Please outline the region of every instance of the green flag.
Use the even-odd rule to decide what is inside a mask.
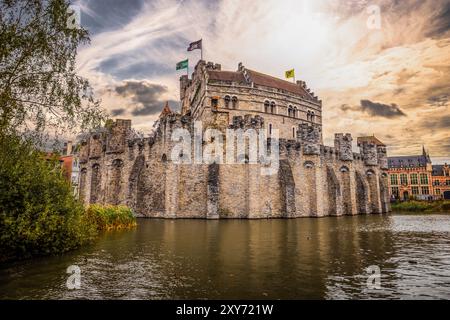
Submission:
[[[188,67],[188,59],[181,61],[176,64],[176,70],[187,69]]]

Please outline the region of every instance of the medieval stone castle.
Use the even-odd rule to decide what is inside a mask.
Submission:
[[[199,60],[190,80],[187,75],[180,78],[181,113],[175,113],[166,105],[151,136],[144,138],[136,137],[131,129],[131,120],[118,120],[102,132],[91,133],[81,144],[79,159],[81,164],[80,179],[80,197],[87,203],[122,204],[130,206],[138,216],[168,218],[283,218],[351,215],[389,212],[386,147],[374,137],[358,138],[359,154],[352,151],[352,138],[350,134],[335,134],[334,147],[324,146],[322,141],[322,103],[301,80],[293,83],[250,70],[239,64],[237,71],[222,71],[220,65]],[[268,137],[267,144],[275,129],[279,134],[279,168],[276,174],[262,175],[260,170],[264,163],[250,163],[246,155],[236,164],[222,163],[196,163],[186,164],[173,161],[170,156],[175,142],[171,138],[174,130],[182,128],[193,134],[195,121],[201,121],[203,128],[214,128],[222,132],[229,128],[263,130]]]

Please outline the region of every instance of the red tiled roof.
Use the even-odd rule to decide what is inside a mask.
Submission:
[[[248,74],[250,79],[254,84],[278,89],[306,97],[312,98],[312,94],[307,92],[303,87],[298,84],[288,81],[284,80],[268,75],[262,73],[247,69]],[[224,81],[239,82],[246,82],[246,80],[243,73],[239,71],[230,71],[208,70],[209,79],[212,80]]]
[[[210,70],[209,72],[208,70],[209,79],[214,80],[224,81],[241,82],[245,82],[245,80],[244,75],[240,72],[226,71],[222,71]]]
[[[291,93],[298,94],[303,96],[312,97],[312,95],[299,85],[295,83],[284,80],[268,75],[258,72],[251,70],[247,70],[251,80],[256,84],[268,87],[280,89]]]

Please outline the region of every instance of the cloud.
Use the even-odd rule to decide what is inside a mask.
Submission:
[[[450,2],[446,0],[444,6],[440,7],[438,6],[436,10],[436,14],[430,20],[430,25],[426,33],[427,36],[432,37],[442,37],[446,35],[450,30]]]
[[[160,102],[153,104],[149,104],[141,106],[143,107],[138,107],[133,110],[132,113],[133,116],[140,116],[155,115],[160,113],[164,107],[165,101],[164,102]],[[179,101],[170,100],[166,102],[168,102],[170,107],[172,111],[179,111]]]
[[[370,115],[383,117],[388,118],[393,118],[403,116],[407,115],[395,104],[388,105],[386,104],[373,102],[369,100],[361,100],[361,106],[362,110],[370,114]]]
[[[104,105],[113,114],[131,118],[136,129],[143,130],[149,128],[166,101],[170,102],[172,108],[178,108],[179,84],[178,79],[181,73],[174,70],[175,63],[189,57],[191,72],[200,55],[198,51],[185,52],[189,42],[202,38],[204,47],[203,55],[209,61],[221,63],[224,70],[236,70],[237,63],[242,61],[246,67],[282,78],[285,70],[295,68],[299,79],[306,81],[308,85],[323,101],[324,139],[344,130],[355,134],[376,134],[387,141],[391,153],[404,154],[417,152],[425,142],[434,156],[448,156],[445,146],[449,138],[444,120],[437,119],[450,115],[448,99],[449,95],[450,69],[448,65],[450,45],[448,0],[378,0],[376,4],[380,6],[382,23],[381,30],[371,30],[366,27],[368,16],[366,9],[374,1],[364,0],[345,1],[329,0],[285,0],[249,1],[229,0],[223,1],[161,0],[124,2],[104,0],[80,0],[92,20],[86,20],[92,32],[91,46],[82,47],[77,58],[80,74],[88,78],[100,94]],[[129,79],[141,83],[141,92],[135,87],[129,85],[119,94],[114,88],[124,86]],[[431,128],[424,124],[427,119]]]
[[[441,94],[443,95],[438,95],[430,96],[428,99],[428,103],[429,101],[430,105],[438,107],[448,106],[449,100],[450,102],[450,98],[449,94]]]
[[[348,104],[342,104],[339,108],[344,112],[352,111],[357,112],[364,112],[371,116],[389,118],[394,118],[403,116],[407,115],[395,104],[389,104],[391,105],[381,103],[373,102],[369,100],[361,100],[359,106],[352,106]]]
[[[118,108],[116,109],[112,109],[111,112],[110,112],[113,117],[119,116],[124,114],[126,110],[127,109],[122,108]]]
[[[165,101],[161,98],[168,91],[167,87],[163,85],[150,83],[146,81],[127,80],[114,88],[115,93],[120,96],[128,98],[136,105],[131,112],[133,116],[142,116],[158,114],[163,108]]]
[[[425,129],[431,130],[432,129],[446,129],[450,128],[450,115],[448,115],[440,116],[439,114],[433,117],[423,119],[421,123],[421,127]]]

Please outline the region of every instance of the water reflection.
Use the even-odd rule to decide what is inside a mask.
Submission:
[[[231,220],[227,221],[181,220],[140,220],[138,228],[130,232],[117,232],[104,235],[95,245],[58,257],[45,258],[7,265],[0,268],[0,298],[71,299],[75,298],[94,299],[170,299],[174,298],[223,299],[295,299],[450,298],[450,215],[374,215],[366,216],[313,219],[277,220]],[[67,277],[66,268],[73,264],[80,266],[82,273],[81,290],[68,290],[65,285]],[[367,276],[366,267],[377,264],[381,269],[381,290],[369,290],[366,285]]]

